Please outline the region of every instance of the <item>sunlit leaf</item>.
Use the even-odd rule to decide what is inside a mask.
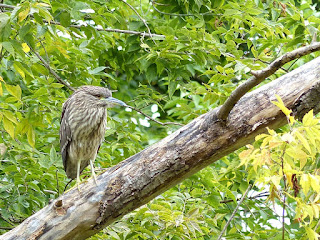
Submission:
[[[22,47],[24,52],[26,53],[30,52],[30,48],[29,47],[26,43],[22,43]]]
[[[5,117],[4,116],[2,120],[4,129],[14,140],[14,127],[13,123],[7,118]]]
[[[18,16],[18,22],[22,22],[28,15],[30,11],[30,8],[28,7],[26,8],[19,13]]]
[[[21,99],[21,92],[22,94],[20,86],[18,85],[15,86],[7,84],[6,87],[7,91],[18,100],[20,101]]]

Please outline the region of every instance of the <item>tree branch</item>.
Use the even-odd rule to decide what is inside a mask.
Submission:
[[[54,71],[53,71],[48,63],[41,57],[39,53],[37,53],[29,44],[29,46],[32,51],[38,58],[49,71],[56,79],[59,82],[68,88],[69,90],[74,91],[76,91],[74,90],[76,89],[71,86],[64,80]]]
[[[285,64],[293,60],[301,57],[316,51],[320,51],[320,42],[316,42],[308,46],[302,47],[295,50],[287,53],[273,61],[269,66],[262,70],[256,71],[251,71],[253,77],[250,78],[235,89],[220,109],[218,114],[218,118],[222,120],[226,120],[229,114],[241,97],[254,87],[261,83],[264,79],[268,77],[274,73]]]
[[[124,3],[132,9],[138,17],[143,23],[147,29],[149,34],[149,37],[150,35],[152,40],[156,45],[156,43],[152,37],[152,35],[149,27],[148,24],[147,24],[145,19],[141,17],[141,16],[133,6],[129,4],[126,0],[119,0]]]
[[[238,209],[242,203],[246,196],[249,190],[251,189],[252,185],[249,185],[247,189],[240,200],[238,204],[234,210],[231,216],[225,225],[219,236],[217,240],[221,240],[222,236],[226,230],[230,223],[234,217]]]
[[[0,7],[5,8],[14,9],[15,7],[15,6],[4,4],[0,4]]]
[[[169,122],[163,123],[149,116],[138,109],[135,108],[131,106],[127,105],[126,107],[130,107],[129,108],[138,112],[146,117],[151,120],[159,124],[164,126],[167,125],[173,125],[184,126],[183,124],[174,122]]]

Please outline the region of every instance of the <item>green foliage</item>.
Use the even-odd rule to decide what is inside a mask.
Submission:
[[[320,118],[314,118],[312,110],[303,117],[302,122],[298,122],[290,115],[291,111],[284,106],[282,101],[278,98],[279,102],[275,102],[289,119],[289,132],[277,132],[269,129],[268,134],[262,134],[256,137],[256,141],[254,145],[248,145],[246,150],[240,153],[241,160],[241,164],[246,166],[248,172],[247,181],[254,181],[256,186],[263,186],[258,189],[263,192],[266,189],[269,193],[268,201],[279,207],[282,206],[284,201],[290,205],[284,208],[286,212],[286,217],[289,222],[285,226],[285,231],[299,239],[318,239],[319,215],[320,208],[319,201],[320,182],[319,169],[320,164],[319,161],[320,126],[319,122]]]
[[[172,1],[160,0],[156,2],[128,0],[146,22],[152,33],[159,34],[151,38],[147,36],[148,30],[143,22],[130,7],[121,1],[82,0],[54,1],[27,1],[9,0],[4,3],[13,5],[0,13],[0,232],[15,226],[21,221],[40,209],[61,193],[67,181],[59,153],[59,121],[62,104],[72,92],[49,72],[53,71],[75,88],[86,84],[106,86],[117,91],[113,95],[163,122],[178,122],[184,124],[224,102],[237,85],[250,76],[250,70],[261,69],[278,56],[316,40],[319,32],[320,15],[318,2],[308,0],[270,0],[226,1],[222,0]],[[319,186],[318,175],[313,172],[317,164],[317,136],[311,128],[317,128],[309,114],[304,123],[293,122],[288,134],[274,132],[260,137],[255,146],[262,146],[264,153],[253,147],[246,152],[250,160],[242,160],[242,166],[236,153],[232,154],[201,171],[106,229],[92,239],[210,239],[220,233],[237,204],[237,200],[245,191],[250,183],[258,181],[270,187],[269,201],[277,203],[278,187],[284,184],[277,164],[264,172],[271,155],[275,156],[273,160],[279,163],[281,154],[285,152],[288,189],[286,189],[288,204],[296,211],[287,210],[288,217],[300,219],[292,228],[286,227],[289,238],[314,237],[313,229],[319,213],[316,209],[317,195],[313,194]],[[95,164],[102,169],[112,166],[175,131],[177,126],[161,126],[128,109],[124,111],[118,108],[109,111],[109,128]],[[277,221],[278,217],[270,204],[260,200],[262,188],[256,186],[228,227],[226,239],[279,239],[280,230],[271,224],[271,220]],[[285,64],[284,68],[291,70],[316,57],[320,53],[313,53],[292,63]],[[297,197],[292,196],[292,177],[294,173],[303,188]],[[265,81],[269,81],[283,74],[282,69]],[[141,32],[140,36],[114,29]],[[39,53],[50,69],[34,54]],[[300,124],[302,128],[294,128]]]

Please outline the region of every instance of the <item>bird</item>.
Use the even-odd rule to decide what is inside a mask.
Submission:
[[[90,163],[92,175],[97,185],[96,176],[94,170],[94,162],[101,145],[104,139],[107,123],[107,108],[113,107],[117,105],[123,106],[127,106],[124,102],[112,97],[112,92],[107,88],[96,86],[85,85],[78,88],[63,104],[60,122],[60,152],[61,152],[64,169],[68,178],[72,180],[76,178],[78,190],[80,191],[79,182],[80,184],[80,174]]]

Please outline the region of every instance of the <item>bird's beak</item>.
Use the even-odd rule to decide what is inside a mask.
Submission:
[[[127,106],[127,104],[118,99],[111,97],[109,97],[105,99],[107,102],[108,103],[114,105]]]

